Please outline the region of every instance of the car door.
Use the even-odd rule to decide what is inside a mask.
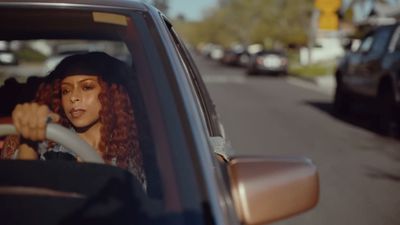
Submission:
[[[400,26],[396,24],[396,28],[392,36],[389,47],[388,48],[388,52],[387,52],[382,60],[382,72],[383,76],[385,75],[389,75],[391,79],[393,86],[394,90],[399,90],[398,89],[398,85],[395,85],[398,83],[400,71]],[[395,91],[396,97],[398,100],[399,98],[399,92]],[[378,91],[379,86],[376,86],[375,92],[378,93],[379,89]],[[380,80],[382,79],[381,77]]]
[[[165,22],[172,37],[176,45],[177,50],[183,64],[187,71],[188,79],[202,113],[202,117],[206,124],[209,138],[213,138],[220,137],[225,139],[225,135],[223,127],[220,121],[219,121],[215,106],[210,96],[192,57],[190,52],[186,47],[183,41],[181,41],[169,22],[166,19]]]
[[[359,47],[355,52],[351,52],[348,58],[347,70],[344,75],[343,77],[343,81],[346,85],[352,92],[359,93],[360,91],[361,83],[360,70],[360,66],[362,61],[363,55],[371,49],[372,44],[374,40],[374,34],[375,33],[371,32],[364,36]]]
[[[367,53],[363,59],[361,66],[360,66],[363,73],[364,85],[361,87],[364,94],[370,96],[375,96],[377,87],[378,87],[380,80],[384,70],[383,65],[385,57],[388,53],[389,47],[395,28],[395,26],[386,26],[379,29],[375,36],[375,40],[372,45],[371,50]]]
[[[186,69],[186,75],[190,84],[191,89],[194,94],[196,102],[200,109],[203,122],[206,126],[207,134],[209,141],[212,146],[213,154],[222,156],[227,160],[230,154],[230,146],[227,142],[223,127],[220,121],[219,121],[215,106],[208,92],[190,52],[174,30],[172,26],[166,18],[164,18],[165,24],[175,44],[175,46],[181,61]],[[221,170],[218,164],[218,160],[214,160],[214,168],[208,168],[217,178],[216,183],[218,184],[214,194],[225,197],[219,197],[218,206],[216,211],[220,212],[217,220],[224,221],[223,224],[238,224],[237,216],[233,207],[230,193],[228,189],[227,183],[223,174],[224,170]]]
[[[371,32],[366,35],[365,35],[361,41],[360,48],[359,46],[358,50],[351,54],[349,57],[346,76],[343,76],[343,81],[348,87],[352,92],[358,93],[360,92],[360,88],[362,85],[362,78],[360,68],[363,56],[370,50],[374,41],[374,32]]]
[[[370,35],[366,37],[361,45],[359,53],[359,59],[358,63],[354,67],[354,87],[359,94],[373,97],[375,94],[375,90],[379,83],[379,78],[381,74],[382,70],[382,60],[387,52],[388,50],[389,44],[393,30],[393,26],[385,26],[379,28],[374,32]]]

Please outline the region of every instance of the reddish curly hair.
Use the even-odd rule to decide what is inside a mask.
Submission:
[[[143,174],[143,164],[142,155],[139,147],[137,127],[134,117],[134,112],[130,98],[125,89],[121,84],[111,83],[106,82],[99,75],[98,80],[101,87],[101,91],[98,97],[101,104],[101,109],[99,113],[100,121],[102,123],[101,134],[101,141],[99,147],[105,161],[109,164],[115,158],[117,166],[126,169],[132,166],[136,174]],[[61,116],[60,124],[66,127],[72,126],[65,114],[61,102],[61,79],[56,79],[51,82],[41,83],[36,94],[35,101],[40,104],[46,104],[53,111],[57,113]]]

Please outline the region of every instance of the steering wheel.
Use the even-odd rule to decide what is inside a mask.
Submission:
[[[60,125],[52,123],[48,123],[46,130],[46,137],[51,140],[69,149],[75,153],[85,162],[100,163],[104,164],[104,160],[102,158],[88,143],[83,140],[70,130]],[[0,136],[15,134],[17,134],[16,130],[14,126],[10,124],[4,124],[0,126]]]

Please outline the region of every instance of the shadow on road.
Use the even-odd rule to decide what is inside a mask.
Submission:
[[[358,108],[353,109],[351,113],[349,115],[343,116],[336,116],[333,112],[333,107],[331,102],[306,101],[305,103],[319,110],[328,114],[336,119],[349,124],[375,133],[379,135],[378,131],[376,128],[376,116],[373,114],[360,107]]]
[[[362,107],[353,109],[351,113],[344,117],[340,117],[336,116],[333,112],[333,107],[331,102],[306,101],[305,103],[323,112],[328,114],[338,120],[349,124],[375,133],[378,135],[380,135],[376,128],[375,122],[376,120],[376,116]],[[391,181],[396,182],[400,182],[400,171],[390,171],[390,172],[386,169],[378,168],[376,167],[366,166],[366,176],[376,179],[382,179]],[[396,164],[400,164],[400,149],[393,147],[394,148],[382,149],[378,149],[381,153],[386,155],[387,157],[396,162]],[[400,141],[400,137],[392,138],[387,138],[383,137],[385,142],[395,141],[396,142]]]
[[[378,168],[368,167],[367,168],[367,175],[372,178],[378,179],[389,180],[395,182],[400,182],[400,174],[396,174],[391,172],[388,172]]]

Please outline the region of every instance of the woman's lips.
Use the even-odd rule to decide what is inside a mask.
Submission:
[[[70,114],[72,118],[78,118],[84,114],[85,112],[85,110],[81,109],[72,109],[71,111],[70,109]]]

